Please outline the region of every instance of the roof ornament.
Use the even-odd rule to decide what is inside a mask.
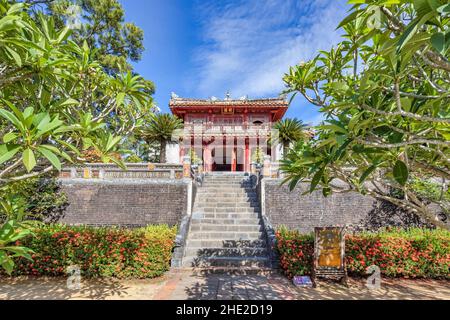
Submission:
[[[280,99],[286,100],[288,95],[288,93],[286,92],[282,92],[279,96]]]
[[[210,100],[214,102],[218,100],[219,99],[214,96],[211,96]]]
[[[175,99],[179,98],[179,96],[173,92],[171,92],[171,99]]]
[[[246,96],[243,96],[239,99],[242,101],[248,100],[248,95],[244,95]]]
[[[227,101],[231,100],[229,89],[226,94],[226,96],[224,100]]]

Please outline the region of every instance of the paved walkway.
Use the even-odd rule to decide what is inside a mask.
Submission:
[[[244,300],[258,300],[262,299],[273,300],[310,300],[329,299],[333,300],[382,299],[441,299],[450,300],[450,281],[395,279],[397,280],[383,279],[380,290],[369,290],[365,285],[365,279],[349,279],[349,288],[334,282],[319,282],[318,288],[297,288],[285,277],[276,273],[265,276],[257,275],[231,275],[209,274],[203,271],[179,270],[170,272],[170,278],[153,298],[163,300],[175,299],[188,300],[221,299]]]
[[[165,300],[174,299],[191,300],[214,299],[254,300],[267,299],[298,300],[311,299],[331,299],[335,300],[346,299],[354,300],[359,299],[443,299],[450,300],[450,281],[418,280],[409,280],[405,279],[389,280],[383,279],[381,289],[373,291],[365,287],[365,280],[350,279],[348,289],[336,283],[321,282],[319,288],[296,288],[283,275],[273,274],[265,276],[259,275],[231,275],[211,274],[207,272],[196,270],[180,270],[167,273],[164,277],[148,280],[118,280],[114,279],[100,280],[83,280],[81,290],[69,290],[66,285],[66,279],[60,278],[33,278],[24,277],[12,279],[6,278],[0,279],[0,299],[124,299]]]

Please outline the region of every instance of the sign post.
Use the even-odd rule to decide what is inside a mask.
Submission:
[[[314,286],[317,286],[316,281],[317,278],[323,278],[339,280],[345,285],[347,285],[347,275],[345,261],[345,244],[344,229],[339,227],[316,227],[315,230],[314,256],[313,273],[313,280]]]

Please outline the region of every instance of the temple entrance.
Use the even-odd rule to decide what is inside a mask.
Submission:
[[[245,170],[244,161],[245,163],[245,150],[233,144],[229,145],[225,144],[221,146],[215,146],[211,151],[211,171],[241,172]]]

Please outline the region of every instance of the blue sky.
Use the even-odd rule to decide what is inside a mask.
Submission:
[[[140,62],[135,64],[135,70],[145,77],[155,82],[156,88],[155,100],[163,112],[168,112],[168,102],[172,91],[182,97],[205,98],[212,96],[223,98],[228,89],[235,99],[248,94],[249,98],[276,97],[283,89],[282,76],[291,66],[314,57],[318,50],[327,49],[339,41],[340,31],[335,29],[339,22],[344,18],[349,7],[344,0],[223,0],[120,0],[124,6],[127,21],[133,22],[143,29],[145,35],[144,44],[146,49]],[[297,95],[287,113],[287,117],[296,117],[308,123],[316,123],[321,119],[316,107],[311,105],[301,97]]]

